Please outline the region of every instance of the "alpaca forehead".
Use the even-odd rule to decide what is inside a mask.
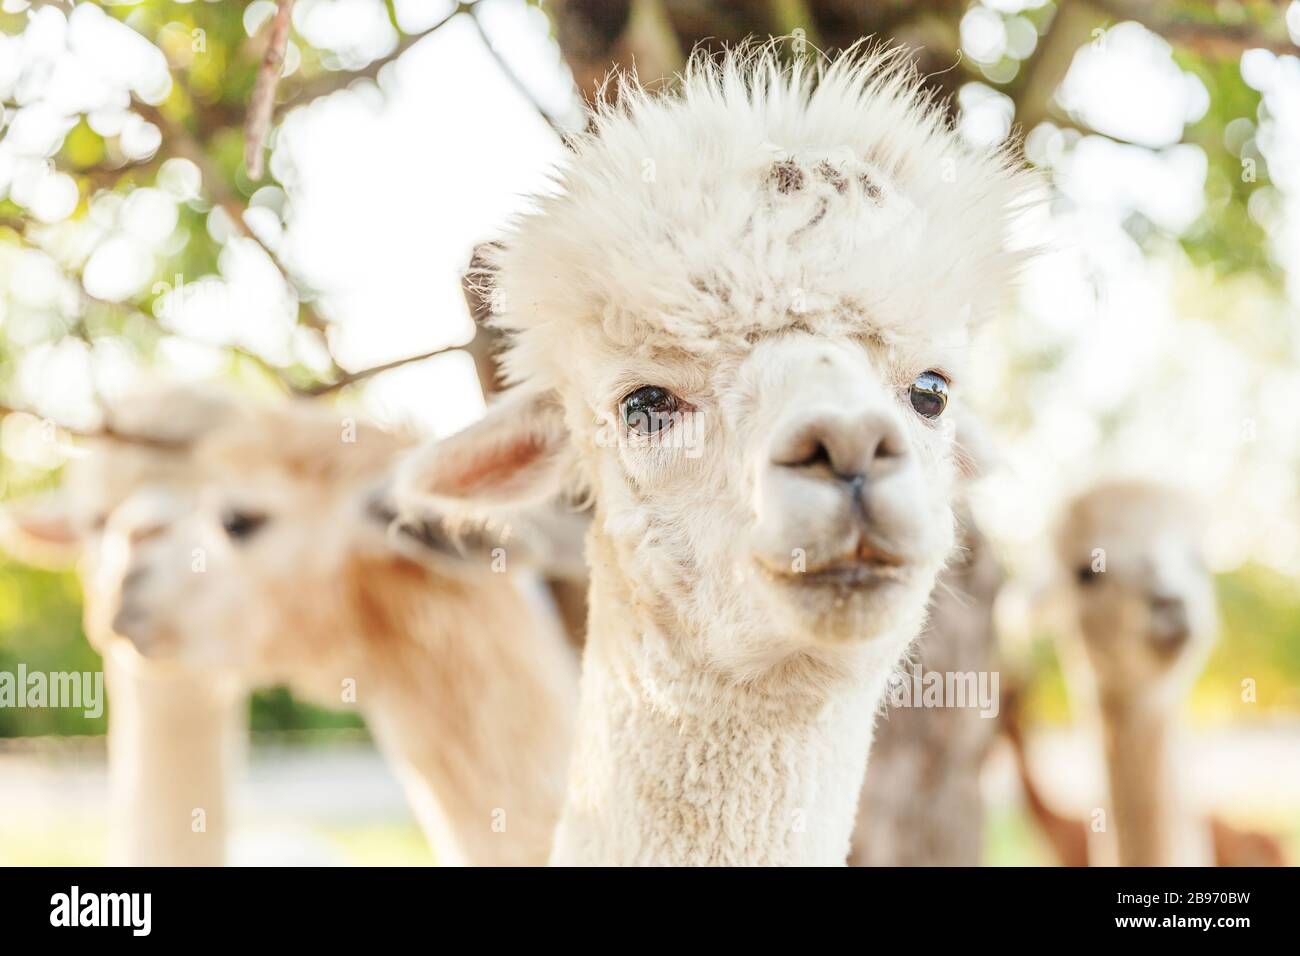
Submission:
[[[706,356],[743,348],[757,337],[802,327],[827,335],[872,336],[915,349],[987,317],[999,302],[1021,256],[1006,249],[1007,219],[1029,185],[1000,159],[972,154],[944,127],[895,89],[840,97],[841,113],[825,108],[826,97],[790,95],[758,101],[740,95],[706,96],[688,86],[684,99],[643,102],[627,115],[603,116],[598,133],[584,140],[555,193],[542,199],[517,225],[507,246],[495,255],[503,326],[540,338],[534,355],[561,348],[575,327],[596,327],[618,347],[652,346]]]
[[[1185,556],[1197,550],[1198,527],[1196,516],[1178,503],[1155,497],[1122,500],[1101,498],[1088,501],[1076,509],[1060,535],[1062,547],[1088,553],[1095,549],[1105,550],[1108,560],[1112,557],[1167,564],[1174,556]]]
[[[131,447],[116,448],[97,448],[87,457],[73,460],[65,471],[64,485],[71,493],[76,506],[87,515],[111,511],[137,491],[148,486],[162,485],[180,489],[195,484],[199,476],[195,465],[184,455]]]
[[[1212,576],[1197,560],[1198,544],[1195,534],[1181,524],[1157,518],[1153,521],[1150,511],[1139,514],[1115,514],[1106,516],[1107,520],[1080,528],[1074,543],[1074,560],[1082,565],[1093,565],[1100,551],[1105,555],[1105,574],[1145,602],[1148,593],[1176,594],[1185,597],[1213,589]]]
[[[243,511],[262,514],[275,518],[279,526],[290,525],[312,532],[337,523],[341,512],[338,505],[350,497],[346,489],[318,482],[296,479],[273,467],[247,469],[237,475],[217,475],[204,486],[201,504],[210,517],[218,517],[228,511]]]
[[[853,179],[842,194],[812,166],[805,184],[796,193],[782,194],[771,159],[764,159],[742,177],[718,183],[617,191],[593,203],[578,203],[524,225],[516,237],[520,251],[506,254],[502,284],[511,320],[528,329],[540,314],[564,324],[595,325],[618,347],[650,346],[704,356],[744,348],[760,337],[799,328],[830,336],[873,336],[908,347],[922,347],[964,329],[987,314],[999,296],[1007,270],[1001,261],[997,219],[979,225],[988,235],[970,238],[974,224],[956,221],[953,209],[929,210],[903,192],[886,189],[873,201]]]

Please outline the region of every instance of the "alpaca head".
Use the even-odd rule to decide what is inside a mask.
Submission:
[[[407,496],[472,511],[545,494],[569,481],[587,489],[597,505],[597,536],[611,547],[593,563],[615,562],[631,602],[671,628],[706,635],[702,653],[715,660],[763,663],[804,648],[916,631],[931,587],[953,544],[954,418],[960,414],[963,356],[972,324],[995,310],[1017,261],[1005,245],[1008,217],[1029,186],[1003,155],[979,155],[962,146],[893,54],[850,54],[824,69],[781,66],[772,52],[741,50],[718,61],[694,58],[677,93],[660,95],[625,87],[618,107],[602,107],[557,182],[491,255],[493,311],[511,340],[502,365],[515,387],[484,420],[415,461],[402,482]]]
[[[1056,549],[1068,591],[1071,620],[1099,688],[1104,693],[1136,693],[1168,684],[1173,676],[1195,674],[1214,639],[1216,618],[1213,580],[1200,555],[1201,523],[1192,504],[1173,488],[1141,482],[1117,482],[1097,486],[1070,502],[1056,533]]]
[[[220,389],[188,385],[168,385],[142,389],[112,404],[108,414],[117,438],[95,439],[85,453],[67,463],[60,488],[37,498],[14,502],[0,515],[6,546],[20,556],[51,566],[76,566],[84,586],[86,634],[101,650],[114,635],[110,624],[116,595],[116,581],[105,581],[105,532],[110,515],[126,500],[151,488],[155,494],[189,495],[199,475],[190,451],[193,444],[235,413],[235,399]]]
[[[385,554],[388,516],[366,510],[403,445],[392,437],[301,401],[278,406],[250,409],[197,443],[192,453],[196,482],[182,493],[173,488],[143,488],[114,511],[106,528],[105,552],[112,556],[104,571],[118,580],[113,627],[148,657],[176,657],[196,665],[230,667],[256,680],[283,680],[285,664],[296,662],[292,655],[330,657],[347,575],[354,561]]]
[[[106,550],[117,557],[111,569],[119,583],[113,625],[148,657],[176,658],[195,666],[230,668],[254,683],[289,681],[309,694],[337,694],[339,675],[355,675],[368,638],[383,639],[385,615],[401,616],[413,593],[442,600],[444,613],[493,570],[491,551],[510,536],[478,527],[452,530],[431,517],[395,528],[387,489],[389,473],[408,442],[305,401],[255,408],[207,436],[193,451],[200,480],[192,495],[147,488],[113,511],[106,533]]]

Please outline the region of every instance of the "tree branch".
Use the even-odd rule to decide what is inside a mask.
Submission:
[[[1142,0],[1133,3],[1128,0],[1091,0],[1094,6],[1117,21],[1132,20],[1163,37],[1174,45],[1183,46],[1207,58],[1237,58],[1247,49],[1262,48],[1278,54],[1300,54],[1300,47],[1290,42],[1285,29],[1283,11],[1279,8],[1277,18],[1281,30],[1265,32],[1250,23],[1229,24],[1198,21],[1183,17],[1171,4]]]
[[[81,301],[83,317],[79,319],[73,333],[89,346],[94,347],[94,338],[89,334],[84,321],[84,313],[89,305],[94,305],[121,312],[127,312],[127,306],[123,303],[100,298],[89,293],[80,277],[69,273],[61,268],[46,249],[26,235],[23,222],[0,218],[0,224],[13,229],[17,234],[22,245],[48,257],[64,279],[74,286]],[[288,379],[285,369],[272,363],[262,356],[241,346],[229,344],[198,343],[193,339],[173,334],[179,339],[198,344],[211,344],[236,356],[252,362],[277,381],[286,391],[301,394],[305,391]]]
[[[93,430],[77,429],[54,421],[33,411],[0,403],[0,419],[16,414],[25,414],[45,422],[49,422],[61,431],[73,437],[91,440],[105,440],[166,451],[182,451],[191,444],[187,440],[166,439],[139,433],[123,432],[113,426],[106,411],[102,409],[103,423],[100,428]]]
[[[203,145],[193,133],[182,123],[173,119],[157,107],[137,99],[134,104],[137,111],[149,122],[159,127],[171,153],[194,163],[199,169],[211,201],[225,210],[241,233],[266,248],[264,244],[257,238],[243,218],[246,207],[242,201],[227,185],[224,173],[211,159]]]
[[[384,372],[463,348],[462,344],[442,347],[375,366],[344,374],[334,382],[326,383],[300,390],[301,394],[310,397],[319,397],[330,394]]]
[[[527,101],[567,147],[571,146],[566,131],[541,104],[496,49],[485,31],[475,10],[475,5],[471,5],[469,11],[471,20],[487,51],[495,61],[505,77],[522,97]]]
[[[276,11],[271,24],[267,44],[251,97],[245,124],[245,164],[249,177],[255,181],[262,179],[265,142],[270,131],[276,90],[283,68],[288,41],[294,0],[278,0]]]
[[[265,141],[276,118],[285,110],[344,88],[359,78],[373,77],[416,43],[463,13],[468,13],[480,38],[506,78],[567,145],[565,131],[535,98],[494,47],[475,11],[476,2],[462,2],[425,32],[403,37],[392,52],[357,72],[339,72],[299,91],[295,98],[276,107],[275,95],[288,37],[293,0],[278,0],[267,48],[259,72],[245,124],[245,163],[252,178],[259,178]],[[244,218],[248,205],[231,189],[222,169],[212,160],[205,143],[184,123],[172,117],[159,107],[136,99],[133,105],[141,116],[161,129],[167,153],[192,161],[200,171],[209,201],[225,210],[240,235],[257,243],[295,291],[298,286],[273,251],[255,233]],[[255,362],[289,390],[307,396],[327,395],[381,373],[462,347],[448,346],[353,372],[345,372],[330,351],[327,334],[328,324],[299,293],[299,323],[322,334],[331,364],[332,381],[304,388],[292,384],[281,369],[252,352],[233,345],[217,346]],[[88,302],[102,303],[90,294],[76,281],[81,296]],[[103,429],[92,437],[111,437]],[[103,303],[120,308],[121,303]]]
[[[199,169],[209,197],[213,203],[224,209],[242,236],[256,242],[280,272],[286,284],[298,294],[300,313],[298,321],[321,334],[334,371],[342,372],[328,345],[327,324],[303,297],[295,282],[274,252],[250,227],[243,216],[248,207],[228,186],[223,172],[211,159],[203,145],[184,124],[174,120],[157,107],[136,100],[136,107],[144,118],[160,128],[171,152],[194,163]]]
[[[291,109],[309,105],[316,100],[348,88],[359,79],[376,79],[384,67],[394,62],[413,46],[438,30],[460,14],[469,12],[473,4],[461,2],[448,14],[428,29],[420,33],[402,36],[393,51],[373,61],[358,71],[331,71],[303,84],[284,101],[275,107],[274,117],[277,121]]]
[[[1056,123],[1058,117],[1064,117],[1064,111],[1055,105],[1055,94],[1068,72],[1078,51],[1090,40],[1092,30],[1097,27],[1098,8],[1085,0],[1074,0],[1058,10],[1046,35],[1041,38],[1032,60],[1022,68],[1023,79],[1018,96],[1013,94],[1016,110],[1015,120],[1023,134],[1027,134],[1042,121],[1050,119]]]

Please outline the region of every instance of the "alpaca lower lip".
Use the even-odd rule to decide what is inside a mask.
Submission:
[[[791,575],[792,583],[801,583],[807,586],[826,586],[846,588],[861,588],[872,587],[901,580],[903,575],[900,566],[856,561],[826,567],[796,575]]]
[[[789,585],[810,587],[867,588],[902,580],[906,573],[902,558],[860,545],[852,556],[823,564],[802,571],[794,570],[774,569],[768,565],[762,564],[769,577]]]

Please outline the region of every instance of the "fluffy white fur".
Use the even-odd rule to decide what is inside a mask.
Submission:
[[[503,358],[508,380],[554,389],[587,369],[574,366],[573,337],[597,330],[610,347],[646,353],[659,345],[706,356],[749,347],[755,337],[805,325],[824,335],[872,334],[901,349],[963,339],[968,326],[993,313],[1020,258],[1004,242],[1009,214],[1026,199],[1032,180],[1013,168],[1011,152],[973,152],[947,127],[940,111],[918,87],[901,50],[849,53],[825,68],[802,59],[785,68],[771,53],[740,50],[720,61],[692,58],[679,91],[664,96],[625,83],[616,106],[602,105],[588,134],[574,137],[575,157],[557,176],[558,191],[542,198],[504,245],[488,248],[501,325],[517,339]],[[782,160],[797,164],[804,188],[784,193],[773,186],[773,164]]]
[[[574,483],[589,491],[597,514],[587,546],[593,581],[576,750],[553,862],[611,864],[843,864],[876,707],[891,669],[923,622],[928,593],[953,544],[953,416],[925,420],[910,407],[907,388],[926,370],[943,369],[958,407],[962,353],[972,324],[996,309],[1018,260],[1005,244],[1008,219],[1030,187],[1005,154],[976,155],[947,127],[896,52],[854,52],[827,66],[780,66],[772,52],[745,49],[717,61],[694,58],[678,90],[659,95],[625,84],[618,106],[601,107],[551,193],[520,219],[493,258],[494,303],[511,342],[502,363],[515,388],[484,420],[414,460],[402,483],[407,498],[474,512]],[[621,402],[646,384],[670,389],[690,419],[651,439],[621,424]],[[822,586],[802,573],[839,570],[845,561],[868,576],[869,585]],[[834,455],[832,470],[805,454],[820,442]],[[893,553],[898,564],[879,568],[866,545]],[[871,479],[847,495],[837,474]]]

